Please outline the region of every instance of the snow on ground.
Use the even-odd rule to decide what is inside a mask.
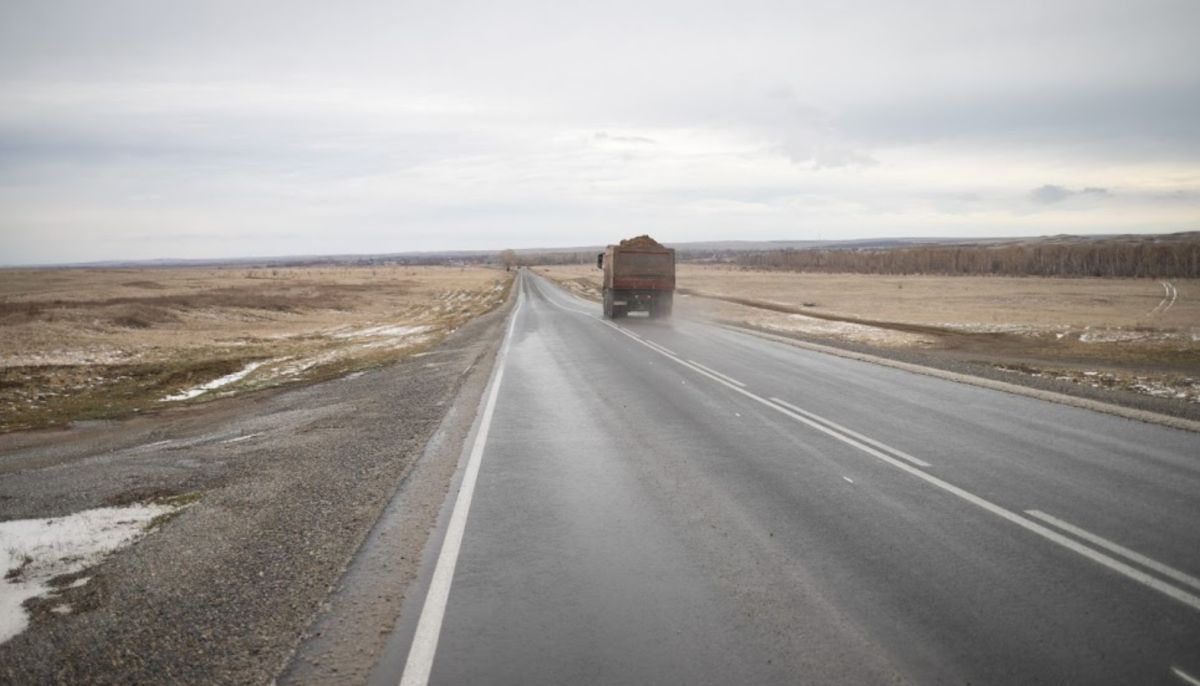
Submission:
[[[920,345],[932,342],[926,337],[910,333],[897,331],[855,323],[826,320],[798,314],[779,315],[775,313],[751,319],[750,323],[772,330],[798,332],[815,335],[841,337],[857,341],[881,344],[902,345]]]
[[[58,349],[30,353],[19,355],[0,355],[0,368],[34,366],[72,366],[116,364],[126,362],[132,357],[133,353],[127,351],[111,349],[88,349],[74,350]]]
[[[1054,379],[1097,388],[1119,389],[1156,397],[1178,400],[1194,403],[1200,403],[1200,381],[1191,377],[1161,378],[1154,378],[1110,371],[1084,370],[1038,370],[1000,365],[994,367],[1001,371],[1016,374],[1026,374],[1033,377]]]
[[[1166,340],[1174,337],[1170,333],[1137,331],[1125,331],[1116,329],[1087,330],[1079,335],[1079,341],[1085,343],[1106,343],[1161,340]]]
[[[256,369],[266,363],[266,361],[258,361],[247,364],[242,370],[213,380],[201,385],[185,390],[173,395],[163,397],[160,401],[164,402],[185,400],[194,398],[204,393],[238,381],[246,377]]]
[[[54,577],[78,572],[101,562],[107,554],[131,544],[143,535],[147,524],[156,517],[177,510],[178,505],[140,504],[124,507],[111,507],[89,510],[58,518],[17,520],[0,522],[0,566],[6,574],[0,585],[0,643],[4,643],[25,629],[29,620],[23,604],[27,599],[52,593],[49,583]],[[86,578],[73,582],[72,587],[86,584]]]
[[[353,344],[341,344],[332,350],[325,350],[307,357],[295,356],[275,359],[272,363],[285,363],[273,366],[267,370],[267,376],[284,377],[295,377],[316,367],[353,358],[357,355],[383,348],[393,348],[398,349],[422,344],[431,338],[436,327],[427,325],[411,326],[392,326],[374,326],[368,329],[350,330],[338,330],[327,335],[340,340],[353,341]],[[363,342],[357,342],[363,339],[369,339]]]
[[[429,331],[433,327],[427,326],[382,325],[368,328],[346,331],[340,331],[332,334],[332,337],[339,339],[350,339],[380,337],[404,337]]]

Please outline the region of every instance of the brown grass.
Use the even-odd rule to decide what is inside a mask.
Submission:
[[[61,424],[78,419],[111,417],[163,407],[162,398],[244,369],[249,362],[263,363],[242,381],[201,394],[197,400],[288,382],[318,379],[389,362],[433,345],[449,331],[503,301],[511,277],[503,271],[474,267],[314,267],[278,269],[222,269],[218,268],[1,270],[0,284],[0,432]]]

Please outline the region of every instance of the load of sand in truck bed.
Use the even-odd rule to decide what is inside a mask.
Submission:
[[[642,235],[633,238],[625,239],[620,241],[619,247],[623,248],[644,249],[664,249],[666,248],[648,235]]]

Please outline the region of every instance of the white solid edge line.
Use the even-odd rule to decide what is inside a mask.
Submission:
[[[1089,542],[1163,575],[1200,590],[1200,579],[1155,560],[1062,520],[1037,510],[1026,510],[1026,514],[1039,519]]]
[[[1178,667],[1172,666],[1171,671],[1175,676],[1192,686],[1200,686],[1200,680],[1188,674]]]
[[[1079,543],[1054,530],[921,470],[915,466],[888,455],[862,442],[847,436],[753,393],[729,383],[677,357],[663,354],[668,358],[724,385],[730,389],[858,449],[978,507],[1093,561],[1195,609],[1200,611],[1200,597],[1166,583],[1140,570]],[[619,332],[630,335],[618,327],[612,327]]]
[[[504,372],[504,366],[517,320],[524,298],[523,291],[518,291],[518,301],[514,309],[502,348],[495,363],[494,376],[478,429],[437,561],[400,682],[400,686],[424,686],[428,683],[435,656],[451,585],[480,468],[481,461]]]
[[[845,427],[833,421],[810,412],[778,398],[772,397],[772,401],[827,425],[839,431],[883,450],[923,468],[929,468],[931,464],[907,453]]]
[[[746,384],[731,377],[704,365],[694,360],[689,359],[688,362],[731,383],[744,388]]]

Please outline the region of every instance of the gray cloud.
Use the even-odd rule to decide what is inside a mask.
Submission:
[[[1200,50],[1194,36],[1200,5],[1192,0],[1051,0],[1040,3],[957,3],[950,0],[720,3],[701,1],[574,3],[400,3],[369,0],[338,8],[316,1],[9,0],[0,4],[0,261],[83,259],[194,254],[198,249],[263,254],[606,243],[614,226],[638,226],[665,239],[787,238],[921,234],[989,235],[1196,229],[1200,197]],[[1071,213],[1035,211],[1046,206],[1070,207]]]
[[[1112,195],[1108,189],[1097,187],[1087,187],[1077,190],[1072,190],[1059,185],[1047,184],[1029,191],[1029,197],[1033,202],[1046,205],[1058,203],[1074,196],[1107,197]]]
[[[650,137],[631,135],[618,135],[612,134],[602,131],[598,131],[593,136],[595,140],[604,141],[611,141],[623,143],[647,144],[652,145],[657,142]]]

